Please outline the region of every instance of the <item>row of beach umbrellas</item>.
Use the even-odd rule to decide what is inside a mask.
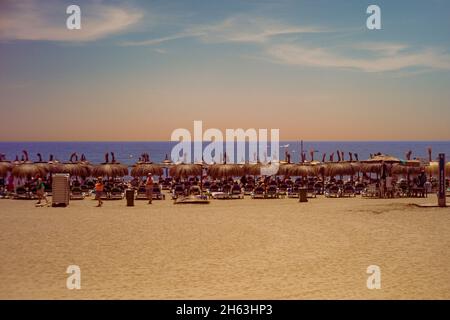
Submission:
[[[106,153],[104,163],[95,165],[90,163],[83,154],[79,160],[76,152],[71,155],[68,162],[55,161],[52,155],[48,161],[42,161],[42,156],[38,154],[38,161],[34,162],[29,160],[28,152],[24,151],[24,156],[20,162],[17,156],[15,161],[6,161],[4,157],[0,158],[0,177],[6,177],[9,171],[16,178],[27,178],[46,175],[50,173],[67,173],[72,176],[85,177],[95,176],[114,177],[121,177],[129,175],[136,177],[146,176],[150,173],[156,176],[162,176],[166,168],[166,175],[173,177],[185,178],[191,176],[202,176],[205,169],[208,175],[214,178],[224,178],[248,175],[260,176],[264,168],[268,168],[271,164],[255,163],[238,164],[228,163],[207,165],[206,163],[194,164],[174,164],[167,157],[160,163],[154,163],[150,161],[148,154],[143,154],[137,163],[131,166],[130,173],[128,166],[116,161],[114,153]],[[304,177],[311,176],[351,176],[361,173],[372,173],[379,174],[385,165],[391,173],[404,175],[417,174],[423,171],[430,175],[437,175],[439,168],[438,163],[433,161],[424,166],[419,160],[412,160],[402,161],[394,157],[378,154],[366,160],[360,161],[319,162],[315,161],[300,163],[279,162],[277,175],[284,176],[300,176]],[[446,163],[446,174],[450,176],[450,163]]]

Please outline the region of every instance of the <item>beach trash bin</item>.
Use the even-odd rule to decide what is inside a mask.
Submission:
[[[305,202],[309,201],[307,199],[307,188],[300,188],[299,191],[299,202]]]
[[[129,189],[127,190],[126,191],[126,196],[127,206],[134,206],[134,190],[130,189]]]

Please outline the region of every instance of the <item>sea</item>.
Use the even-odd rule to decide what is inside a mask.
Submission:
[[[178,142],[159,142],[155,141],[147,142],[102,142],[97,142],[0,142],[0,154],[5,154],[8,160],[14,160],[16,155],[21,158],[23,149],[27,151],[32,161],[38,161],[36,154],[40,153],[45,161],[49,159],[50,153],[56,159],[62,162],[67,162],[71,154],[76,152],[80,158],[83,153],[91,163],[103,163],[105,153],[114,152],[116,160],[124,164],[131,165],[137,162],[142,153],[149,153],[151,162],[161,162],[166,156],[171,157],[171,151]],[[282,161],[286,150],[291,154],[291,162],[299,162],[301,147],[307,155],[307,160],[311,160],[310,151],[314,151],[314,160],[322,160],[322,154],[326,153],[327,161],[330,153],[335,153],[334,160],[337,161],[337,150],[344,152],[346,161],[350,158],[348,152],[357,153],[360,161],[369,158],[370,154],[381,153],[394,156],[400,159],[405,159],[405,155],[408,151],[412,151],[412,158],[428,159],[428,148],[432,148],[432,158],[435,159],[439,153],[445,153],[450,159],[450,141],[302,141],[280,141],[279,155]],[[255,156],[248,155],[246,160],[253,162]],[[243,159],[233,159],[238,163]],[[269,142],[268,155],[271,155]],[[175,160],[184,161],[181,157]],[[209,143],[203,143],[205,147]]]

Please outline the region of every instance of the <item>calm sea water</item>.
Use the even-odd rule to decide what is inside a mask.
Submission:
[[[83,152],[91,163],[99,163],[104,161],[104,153],[109,152],[114,152],[118,161],[127,164],[134,164],[138,159],[140,154],[145,152],[150,154],[151,161],[156,162],[162,161],[167,153],[170,158],[170,153],[176,142],[0,142],[0,153],[6,154],[8,160],[13,160],[17,154],[20,160],[22,150],[27,150],[32,160],[37,160],[36,154],[40,152],[46,161],[52,153],[59,161],[67,161],[71,153],[77,152],[80,157]],[[309,150],[315,150],[315,160],[321,160],[323,153],[327,153],[327,159],[329,154],[338,150],[344,151],[346,159],[348,159],[348,152],[358,153],[360,160],[367,159],[371,153],[380,152],[404,159],[407,151],[412,150],[412,158],[428,158],[427,148],[432,147],[434,159],[442,151],[450,160],[450,141],[356,141],[352,142],[346,141],[315,141],[311,142],[303,141],[303,148],[310,160]],[[286,148],[291,154],[291,159],[297,163],[299,158],[300,142],[296,141],[282,141],[279,146],[290,145]],[[284,148],[280,147],[281,158],[284,159]],[[253,156],[249,156],[250,160],[253,161]]]

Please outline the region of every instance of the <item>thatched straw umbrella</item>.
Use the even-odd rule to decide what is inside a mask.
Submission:
[[[109,155],[107,152],[105,155],[105,162],[101,164],[94,166],[92,171],[92,175],[96,176],[117,177],[122,177],[128,175],[128,168],[127,166],[115,161],[114,153],[111,153],[112,157],[112,161],[110,164],[109,159]]]
[[[377,154],[366,160],[363,160],[362,163],[383,163],[381,162],[388,163],[398,163],[402,162],[397,158],[389,155],[379,154]]]
[[[132,169],[130,175],[134,177],[140,177],[147,176],[150,172],[152,175],[156,175],[160,176],[163,175],[163,168],[159,164],[155,164],[151,162],[149,163],[137,163]]]
[[[12,174],[14,177],[21,178],[29,178],[38,176],[42,177],[46,175],[47,171],[41,166],[36,165],[30,162],[27,162],[20,164],[12,168]]]
[[[203,172],[203,168],[201,164],[188,164],[180,163],[182,164],[177,164],[173,166],[169,169],[169,172],[170,176],[177,178],[186,178],[190,176],[199,176],[201,177]]]
[[[382,164],[380,163],[362,163],[361,166],[361,172],[366,173],[374,173],[379,174],[381,171]]]
[[[431,161],[429,165],[425,167],[425,170],[430,176],[435,175],[433,176],[438,176],[439,174],[439,162],[435,161]],[[450,162],[447,162],[445,166],[445,172],[446,176],[450,176]]]
[[[55,160],[53,155],[51,154],[50,153],[49,159],[47,163],[48,172],[51,173],[62,173],[62,165],[59,161]]]
[[[424,168],[419,166],[412,166],[404,164],[393,164],[391,172],[393,174],[398,174],[410,176],[408,175],[412,174],[420,174],[421,172]]]
[[[38,165],[35,164],[29,160],[28,154],[25,150],[23,151],[24,155],[24,161],[18,164],[13,167],[11,172],[14,177],[21,178],[30,178],[38,176],[42,177],[46,175],[47,171],[45,167]]]
[[[209,166],[208,170],[208,174],[213,178],[226,178],[236,176],[240,176],[244,175],[245,172],[243,166],[238,164],[228,164],[224,163],[226,164],[213,164]]]
[[[247,163],[243,165],[244,174],[252,175],[255,176],[259,176],[264,175],[264,172],[271,172],[271,164],[264,164],[260,162],[256,162],[258,163]]]
[[[293,168],[297,166],[297,164],[291,163],[281,163],[281,164],[278,171],[278,175],[290,176],[291,174],[291,170],[293,170]]]
[[[356,162],[342,161],[340,162],[329,162],[322,165],[322,169],[319,170],[324,172],[322,173],[326,176],[332,177],[337,176],[352,176],[359,172],[361,168],[361,165]]]
[[[4,178],[5,177],[7,176],[8,172],[10,172],[11,171],[13,167],[12,163],[8,161],[3,160],[1,161],[0,162],[0,177]]]
[[[47,173],[50,172],[50,168],[49,164],[45,161],[43,161],[42,156],[40,153],[37,153],[38,161],[34,162],[34,164],[43,168]]]
[[[299,176],[303,177],[312,176],[316,176],[318,173],[319,166],[315,165],[303,164],[295,164],[288,169],[287,173],[291,176]]]
[[[72,176],[85,178],[90,176],[92,171],[92,166],[86,160],[83,155],[82,159],[84,159],[82,161],[78,161],[78,155],[74,152],[70,157],[69,162],[59,165],[57,169],[59,173],[66,173]]]

